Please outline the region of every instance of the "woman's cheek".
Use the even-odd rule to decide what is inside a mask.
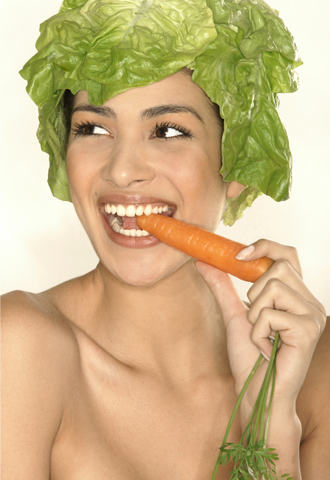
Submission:
[[[223,209],[225,204],[227,187],[220,174],[219,175],[218,164],[203,152],[194,152],[194,155],[191,154],[187,157],[181,158],[180,164],[175,170],[175,175],[173,179],[177,189],[181,194],[185,207],[185,211],[189,216],[186,220],[209,230],[215,231],[221,219]]]
[[[90,185],[91,180],[93,179],[96,172],[97,164],[94,157],[94,161],[92,161],[92,156],[81,149],[82,148],[76,149],[73,146],[71,149],[69,148],[67,153],[66,162],[67,173],[70,190],[72,194],[85,191]]]

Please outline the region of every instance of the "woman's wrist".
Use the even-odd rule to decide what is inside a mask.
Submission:
[[[300,459],[300,447],[302,432],[302,428],[301,423],[295,411],[287,412],[274,409],[271,415],[267,440],[266,444],[268,448],[274,448],[279,458],[279,459],[276,463],[276,470],[279,477],[284,474],[287,474],[295,480],[301,480]]]
[[[301,423],[295,408],[295,402],[282,401],[277,399],[272,403],[268,432],[266,440],[266,447],[274,449],[279,459],[275,462],[276,472],[279,477],[284,474],[287,474],[295,480],[301,480],[300,463],[300,455],[299,455],[302,431]],[[251,408],[242,402],[240,414],[242,432],[246,428],[251,418]],[[266,422],[267,411],[265,413],[265,420]]]

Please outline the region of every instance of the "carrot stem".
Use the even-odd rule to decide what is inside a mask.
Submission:
[[[231,473],[230,479],[243,478],[268,478],[277,479],[275,465],[274,461],[278,460],[278,457],[274,450],[266,447],[272,402],[274,394],[276,371],[276,356],[278,348],[279,337],[279,333],[277,332],[274,340],[271,357],[266,372],[265,376],[249,421],[238,444],[234,444],[227,441],[230,430],[243,398],[251,381],[261,362],[264,356],[260,355],[245,383],[236,403],[231,417],[221,446],[220,451],[213,473],[212,480],[215,480],[219,466],[228,463],[231,457],[234,464],[234,469]],[[237,477],[238,473],[245,473],[249,471],[249,477]],[[272,470],[268,470],[267,461],[268,459],[272,465]],[[261,454],[263,454],[264,460],[262,464],[256,460],[261,458]],[[287,478],[287,480],[293,480],[285,475],[280,478]],[[256,440],[259,433],[259,441]],[[266,414],[266,407],[268,410]]]

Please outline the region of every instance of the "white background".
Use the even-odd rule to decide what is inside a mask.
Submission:
[[[58,11],[60,4],[58,0],[17,0],[13,2],[2,1],[0,7],[1,29],[1,178],[1,263],[2,293],[15,289],[21,289],[37,292],[93,269],[98,260],[70,204],[53,198],[47,184],[48,157],[40,149],[35,134],[37,127],[37,109],[25,92],[25,83],[17,73],[35,51],[34,47],[40,23]],[[330,0],[305,1],[293,0],[271,0],[272,7],[278,9],[295,38],[305,65],[299,68],[301,88],[298,93],[280,96],[281,104],[281,115],[289,135],[294,161],[292,199],[279,205],[265,196],[258,199],[252,207],[234,227],[219,227],[218,232],[246,244],[263,237],[296,246],[299,250],[306,283],[330,312],[329,270],[330,212],[329,180],[330,176],[329,148],[330,76],[329,59],[330,31],[328,24],[330,16]],[[237,286],[243,298],[248,285],[237,280]]]

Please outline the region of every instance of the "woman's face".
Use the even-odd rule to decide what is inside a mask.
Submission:
[[[150,236],[141,236],[135,221],[135,215],[146,209],[159,211],[211,231],[215,230],[220,220],[226,193],[226,187],[219,173],[221,160],[220,151],[221,126],[212,105],[200,87],[193,83],[189,75],[180,72],[148,86],[131,89],[114,97],[101,107],[93,107],[88,101],[87,92],[82,91],[75,95],[71,128],[67,152],[67,170],[72,199],[78,215],[103,265],[107,270],[125,283],[141,286],[150,285],[180,268],[189,259],[186,255],[169,247]]]

